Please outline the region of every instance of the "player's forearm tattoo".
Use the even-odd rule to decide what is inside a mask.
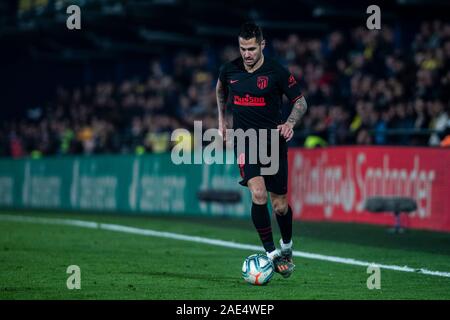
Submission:
[[[307,105],[306,101],[304,97],[301,97],[296,101],[288,118],[287,122],[291,122],[293,126],[295,126],[299,119],[306,113],[307,109]]]
[[[226,91],[224,87],[220,81],[218,81],[216,88],[216,95],[218,110],[219,121],[221,121],[223,118],[225,114],[226,102],[227,97],[226,95]]]

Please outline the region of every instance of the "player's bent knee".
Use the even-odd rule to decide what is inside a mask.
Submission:
[[[252,191],[252,201],[257,204],[266,204],[268,199],[267,196],[267,192],[263,189],[257,189]]]
[[[272,207],[274,213],[282,216],[287,214],[288,208],[287,203],[274,203]]]

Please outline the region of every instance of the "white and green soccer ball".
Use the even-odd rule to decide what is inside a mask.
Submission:
[[[242,275],[245,281],[251,284],[256,285],[262,285],[266,284],[270,281],[273,276],[274,272],[274,268],[272,262],[270,258],[263,254],[252,254],[246,258],[243,264],[242,269]]]

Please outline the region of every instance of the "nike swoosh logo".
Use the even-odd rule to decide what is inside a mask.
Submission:
[[[230,80],[230,84],[233,84],[239,81],[240,80]]]

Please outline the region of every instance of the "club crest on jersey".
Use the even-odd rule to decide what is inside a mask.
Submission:
[[[288,82],[288,86],[289,88],[296,84],[297,83],[295,77],[292,75],[290,75]]]
[[[259,76],[257,79],[257,87],[262,90],[266,88],[268,85],[268,77],[266,76]]]

